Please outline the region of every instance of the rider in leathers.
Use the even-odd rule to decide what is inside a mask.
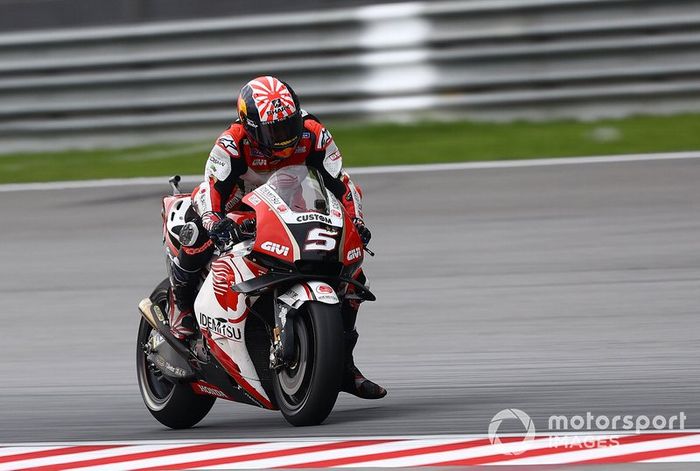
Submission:
[[[171,265],[170,278],[174,299],[170,301],[169,319],[172,332],[180,340],[194,334],[195,322],[192,314],[196,287],[202,269],[210,261],[214,251],[214,241],[232,238],[240,240],[251,229],[252,221],[239,217],[235,211],[244,195],[265,182],[271,173],[284,166],[304,164],[320,171],[329,190],[340,200],[354,222],[364,243],[368,242],[371,236],[362,219],[361,193],[342,168],[341,154],[331,135],[316,118],[300,108],[298,98],[289,85],[271,76],[261,76],[252,80],[242,87],[238,100],[238,118],[217,140],[206,163],[205,180],[192,193],[193,204],[186,216],[186,220],[195,224],[197,229],[188,246],[183,245]],[[347,392],[366,399],[376,399],[386,396],[385,389],[364,377],[354,364],[352,353],[358,338],[355,322],[359,305],[356,301],[345,301],[342,310],[345,338],[346,362],[342,389]],[[361,271],[356,278],[364,283],[364,276]]]

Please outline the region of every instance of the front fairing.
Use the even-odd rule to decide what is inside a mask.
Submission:
[[[256,211],[257,231],[253,251],[266,257],[271,257],[292,266],[298,262],[322,262],[342,264],[345,257],[343,250],[346,245],[346,218],[340,202],[323,187],[318,186],[323,181],[315,170],[302,166],[291,166],[280,170],[271,176],[269,181],[244,197],[244,202]]]

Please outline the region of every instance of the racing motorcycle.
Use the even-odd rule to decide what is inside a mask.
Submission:
[[[320,172],[305,166],[288,166],[272,174],[267,182],[242,198],[244,209],[254,213],[256,230],[248,239],[234,244],[232,240],[217,245],[216,256],[204,272],[194,306],[194,312],[198,326],[196,334],[183,343],[172,335],[167,318],[170,284],[166,277],[149,296],[138,303],[141,316],[137,340],[137,374],[140,391],[147,408],[160,423],[172,428],[189,428],[204,418],[218,398],[280,411],[289,423],[296,426],[321,424],[330,414],[340,390],[344,363],[343,332],[341,305],[345,300],[374,301],[375,297],[366,286],[354,279],[362,264],[365,252],[372,254],[364,245],[352,221],[336,197],[325,188]],[[174,193],[162,199],[163,239],[167,258],[174,258],[185,238],[191,238],[194,229],[185,222],[185,214],[192,203],[190,194],[180,194],[177,176],[170,179]]]

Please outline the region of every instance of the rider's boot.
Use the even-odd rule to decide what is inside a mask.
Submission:
[[[183,341],[195,333],[195,320],[193,314],[193,308],[196,286],[200,275],[199,271],[187,271],[181,267],[175,258],[171,263],[170,278],[171,285],[168,314],[168,318],[171,332],[176,338]]]
[[[384,397],[387,393],[386,389],[366,378],[354,364],[353,351],[359,336],[355,328],[355,322],[359,306],[358,303],[346,301],[343,306],[344,337],[345,357],[345,363],[341,390],[361,398],[368,399],[378,399]]]

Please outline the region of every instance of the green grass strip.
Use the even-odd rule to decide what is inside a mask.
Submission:
[[[396,124],[371,124],[330,126],[343,155],[345,166],[360,166],[452,162],[662,152],[700,150],[700,113],[670,116],[643,116],[592,122],[567,121],[492,123],[458,122],[442,123],[430,122],[406,125]],[[176,145],[154,145],[135,148],[5,155],[0,156],[0,183],[52,181],[202,173],[212,142],[200,142]]]

